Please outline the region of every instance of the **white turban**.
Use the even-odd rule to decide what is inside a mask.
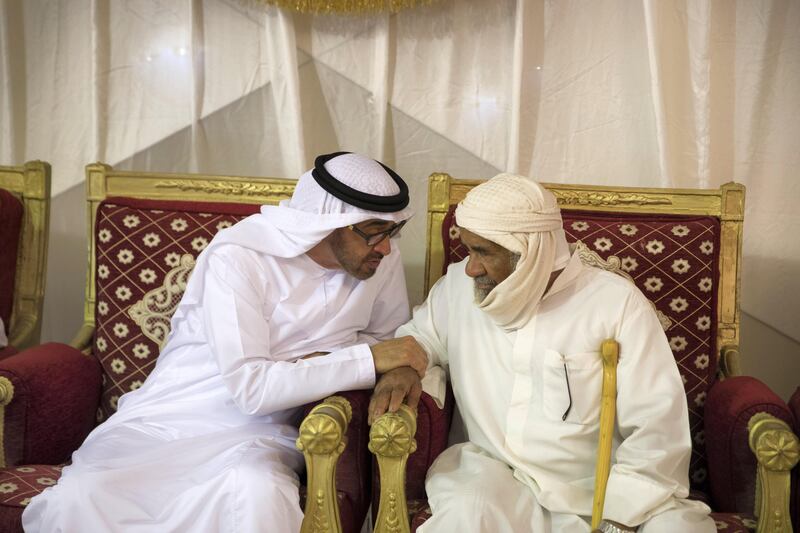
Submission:
[[[253,215],[220,233],[213,239],[212,244],[233,243],[264,253],[280,257],[295,257],[308,251],[335,229],[372,219],[378,219],[397,222],[410,218],[413,212],[408,208],[393,212],[376,212],[353,206],[325,191],[316,181],[309,170],[299,178],[293,196],[276,206],[263,205],[259,214]],[[377,196],[395,196],[399,191],[399,187],[380,163],[360,154],[348,153],[333,158],[324,164],[325,169],[341,183],[358,191]]]
[[[554,196],[531,178],[503,173],[473,188],[459,204],[455,214],[458,225],[521,256],[514,271],[491,291],[478,306],[489,315],[496,324],[506,330],[515,330],[526,324],[533,316],[547,286],[551,273],[565,267],[569,261],[570,255],[559,207]]]
[[[378,219],[397,222],[410,218],[413,213],[408,207],[392,212],[376,212],[353,206],[325,191],[317,182],[310,170],[299,178],[292,199],[281,201],[278,206],[263,205],[259,213],[250,216],[229,228],[219,232],[200,255],[181,302],[180,306],[198,304],[202,297],[205,262],[204,258],[215,248],[223,244],[235,244],[262,253],[285,258],[296,257],[305,253],[321,241],[334,230],[371,219]],[[325,170],[339,182],[359,192],[377,196],[394,196],[400,191],[399,186],[380,163],[360,154],[345,153],[330,159],[324,164]],[[180,307],[174,316],[183,316]]]

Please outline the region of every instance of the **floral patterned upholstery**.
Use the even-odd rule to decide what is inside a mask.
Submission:
[[[9,506],[24,507],[29,503],[33,496],[37,495],[50,486],[55,485],[60,476],[63,465],[28,465],[0,470],[0,505]]]
[[[106,200],[98,207],[96,229],[96,332],[93,352],[101,362],[104,370],[104,383],[98,421],[102,421],[115,412],[120,395],[140,387],[152,368],[169,331],[169,320],[182,295],[196,258],[218,231],[232,225],[245,216],[258,211],[259,205],[235,204],[179,204],[118,198]]]
[[[570,242],[580,241],[602,259],[617,264],[621,273],[628,276],[655,306],[679,368],[686,391],[693,445],[690,473],[692,489],[708,493],[707,468],[703,427],[703,410],[707,393],[716,375],[716,360],[713,347],[716,339],[716,286],[720,227],[718,218],[702,216],[664,216],[594,213],[564,209],[562,213],[565,231]],[[445,264],[459,261],[468,255],[460,241],[452,207],[444,219],[443,230]]]

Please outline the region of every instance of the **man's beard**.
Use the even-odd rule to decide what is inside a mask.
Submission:
[[[498,284],[488,276],[480,276],[474,279],[474,302],[480,305],[483,301]],[[480,284],[483,287],[479,287]]]
[[[474,302],[478,305],[482,303],[489,294],[499,283],[494,280],[487,275],[474,278]],[[510,272],[513,273],[522,255],[518,253],[511,253],[509,257]],[[483,287],[479,287],[480,284]]]
[[[370,261],[383,259],[384,255],[373,250],[364,257],[360,257],[349,248],[341,238],[335,236],[331,243],[334,254],[343,269],[349,274],[359,280],[365,280],[373,276],[378,268],[367,264]]]

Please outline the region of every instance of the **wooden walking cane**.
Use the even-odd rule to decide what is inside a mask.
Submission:
[[[607,484],[611,466],[611,451],[615,424],[616,402],[616,374],[619,352],[619,345],[614,339],[607,339],[601,343],[601,353],[603,361],[603,378],[601,398],[600,423],[598,446],[598,458],[596,468],[594,494],[591,525],[592,530],[597,529],[602,519]]]

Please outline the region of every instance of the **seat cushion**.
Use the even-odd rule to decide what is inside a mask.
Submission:
[[[703,417],[705,399],[716,375],[717,363],[715,348],[717,329],[716,306],[720,226],[718,218],[704,216],[678,216],[618,213],[597,213],[565,208],[562,212],[564,228],[569,243],[581,242],[588,256],[631,280],[652,303],[664,328],[683,380],[689,409],[689,421],[693,441],[690,474],[692,489],[709,493]],[[454,214],[455,206],[451,206],[443,222],[442,233],[446,266],[466,257],[467,252],[460,240]]]
[[[120,396],[139,387],[154,367],[156,359],[169,331],[170,318],[182,295],[196,258],[217,232],[258,211],[259,205],[108,198],[98,208],[95,233],[96,249],[96,332],[93,352],[102,364],[104,371],[104,384],[99,416],[101,421],[114,413]]]
[[[23,204],[10,192],[4,189],[0,189],[0,317],[5,325],[6,333],[8,334],[14,298],[14,291],[20,233],[23,220]]]

